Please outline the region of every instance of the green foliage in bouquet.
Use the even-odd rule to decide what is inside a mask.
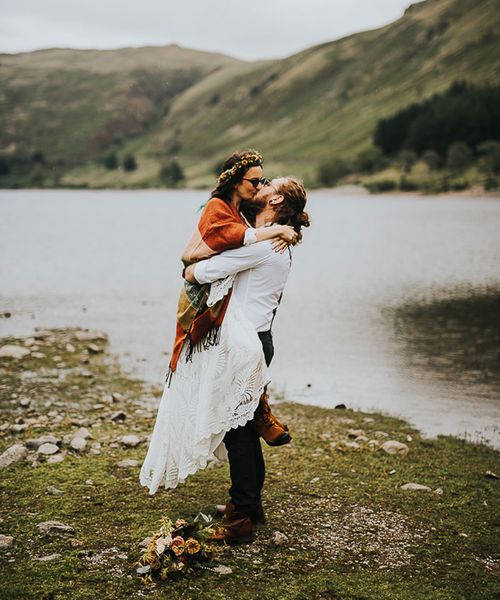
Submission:
[[[174,576],[192,573],[195,568],[203,568],[202,563],[206,563],[222,553],[225,548],[210,540],[217,534],[217,528],[213,523],[212,517],[200,512],[191,522],[183,519],[177,519],[174,523],[169,517],[163,517],[160,521],[161,526],[157,532],[153,533],[147,547],[138,561],[138,567],[136,571],[141,577],[144,583],[152,582],[154,577],[158,577],[164,580]]]

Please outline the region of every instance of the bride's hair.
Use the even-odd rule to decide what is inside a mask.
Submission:
[[[301,227],[310,227],[310,222],[309,215],[304,210],[307,200],[306,191],[303,182],[294,177],[284,177],[276,178],[271,181],[271,185],[275,188],[276,192],[284,197],[284,201],[276,206],[275,213],[275,222],[281,224],[286,224],[292,226],[298,235],[298,243],[302,238]]]
[[[249,148],[248,150],[235,152],[228,157],[222,164],[218,170],[218,185],[211,193],[211,198],[216,197],[220,198],[229,203],[231,199],[231,194],[235,186],[240,183],[248,170],[252,167],[262,165],[262,157],[258,151]]]

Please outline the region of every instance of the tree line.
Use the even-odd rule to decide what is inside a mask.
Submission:
[[[473,166],[477,174],[475,178],[487,189],[495,189],[499,187],[500,163],[500,85],[477,86],[466,82],[459,81],[454,83],[445,91],[435,95],[420,103],[414,103],[377,123],[373,135],[373,144],[351,159],[347,159],[334,156],[320,164],[317,171],[317,183],[328,186],[334,185],[341,179],[352,174],[372,175],[393,166],[401,173],[399,181],[389,180],[370,182],[376,192],[398,188],[404,190],[419,189],[423,185],[426,191],[435,192],[466,188],[474,182],[465,176],[466,170]],[[418,182],[409,175],[417,162],[426,166],[430,176]]]
[[[373,141],[386,155],[393,156],[403,150],[412,150],[420,155],[426,151],[433,150],[443,158],[452,144],[460,142],[465,144],[474,151],[484,141],[500,140],[500,85],[479,87],[463,81],[459,81],[452,84],[445,92],[436,94],[421,103],[415,103],[389,117],[379,121],[375,129]]]

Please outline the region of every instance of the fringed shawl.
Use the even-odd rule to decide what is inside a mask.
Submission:
[[[211,307],[206,306],[210,290],[210,284],[201,285],[185,282],[179,297],[177,316],[176,333],[167,379],[174,373],[186,338],[190,344],[186,356],[188,361],[193,352],[217,344],[219,340],[220,329],[231,295],[231,291]],[[219,198],[212,198],[207,203],[200,218],[197,229],[182,256],[183,264],[188,265],[226,250],[243,246],[247,226],[235,207]]]

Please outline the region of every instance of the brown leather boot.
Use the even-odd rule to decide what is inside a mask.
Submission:
[[[257,505],[255,513],[251,517],[252,523],[255,525],[262,524],[266,524],[266,518],[262,503],[260,500]],[[226,504],[220,504],[216,505],[216,511],[220,516],[230,514],[234,511],[235,507],[229,500]]]
[[[226,507],[223,527],[221,529],[219,540],[224,542],[230,545],[244,543],[251,543],[254,539],[252,521],[249,516],[241,512],[237,511],[232,503],[228,503]]]
[[[272,414],[271,409],[268,403],[268,398],[265,390],[260,399],[258,407],[255,412],[253,420],[251,422],[253,427],[269,446],[279,446],[289,443],[292,439],[288,431],[288,427],[284,425]]]

